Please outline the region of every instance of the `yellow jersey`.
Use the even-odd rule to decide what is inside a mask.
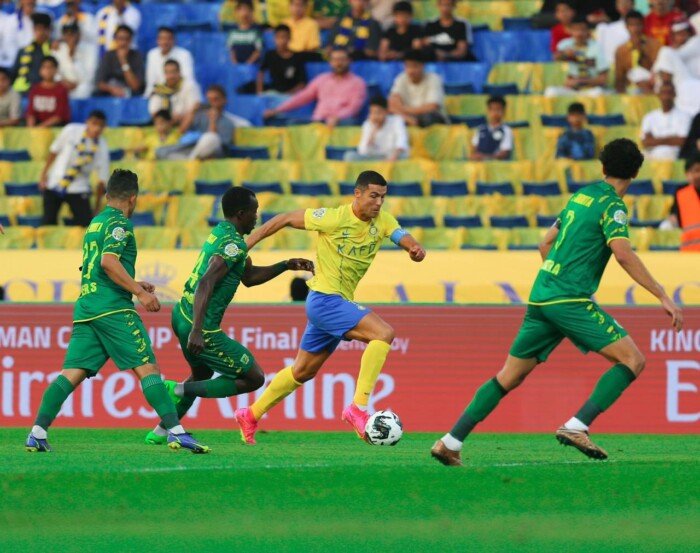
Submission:
[[[335,208],[306,209],[304,218],[306,230],[317,231],[319,235],[317,250],[316,274],[308,283],[309,289],[326,294],[338,294],[351,302],[354,298],[354,293],[359,282],[368,270],[384,239],[401,227],[396,219],[386,211],[381,211],[378,217],[369,221],[362,221],[354,214],[351,203]]]

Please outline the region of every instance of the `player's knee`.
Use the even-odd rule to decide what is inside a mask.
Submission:
[[[378,331],[375,339],[383,341],[391,345],[395,337],[395,330],[390,325],[386,324]]]
[[[628,358],[625,363],[633,373],[638,377],[645,368],[646,360],[645,356],[639,350],[635,350]]]
[[[265,376],[261,368],[257,366],[253,366],[245,377],[250,386],[252,391],[256,390],[260,388],[264,385],[265,381]]]

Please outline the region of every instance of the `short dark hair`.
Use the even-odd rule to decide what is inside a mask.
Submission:
[[[350,53],[348,49],[346,48],[347,47],[334,45],[331,49],[331,54],[335,52],[341,52],[350,57]]]
[[[9,69],[2,67],[0,67],[0,74],[4,75],[5,76],[9,79],[12,80],[12,77],[10,72]]]
[[[52,26],[52,21],[50,16],[45,13],[38,12],[31,15],[31,20],[34,26],[41,26],[49,28]]]
[[[168,65],[175,65],[179,72],[181,69],[180,63],[176,60],[172,59],[168,59],[163,65],[164,67]]]
[[[91,111],[88,116],[87,119],[97,119],[101,121],[106,123],[107,119],[105,112],[101,110],[96,110]]]
[[[227,95],[225,90],[223,86],[218,84],[212,84],[207,88],[207,92],[212,91],[212,92],[216,92],[220,94],[225,98],[227,98]]]
[[[357,178],[355,184],[355,188],[363,190],[367,189],[371,184],[382,186],[387,186],[387,182],[383,176],[376,171],[368,170],[360,173]]]
[[[134,172],[123,169],[115,169],[109,178],[106,189],[106,194],[111,198],[125,200],[133,196],[138,195],[139,190],[138,177]]]
[[[221,203],[224,215],[227,218],[235,216],[237,212],[248,210],[251,206],[253,201],[256,197],[253,191],[244,187],[231,187],[222,195]]]
[[[237,0],[236,4],[236,8],[247,7],[251,9],[252,10],[254,9],[253,5],[252,0]]]
[[[397,13],[407,13],[413,16],[413,8],[411,2],[403,0],[398,2],[393,6],[392,13],[396,14]]]
[[[695,165],[700,163],[700,152],[696,151],[695,151],[686,159],[684,168],[686,173],[687,172],[691,170],[690,169]]]
[[[630,20],[636,19],[644,21],[644,16],[641,12],[634,10],[632,10],[626,14],[625,19],[624,17],[625,21],[626,22]]]
[[[291,35],[291,30],[289,26],[285,24],[280,24],[274,29],[274,33],[276,34],[282,32],[286,32],[286,33]]]
[[[588,21],[584,15],[580,14],[577,13],[577,14],[574,18],[570,24],[571,25],[578,24],[582,24],[586,26],[586,27],[590,29],[590,25]]]
[[[175,35],[175,31],[172,27],[166,26],[159,26],[157,30],[157,33],[165,32],[169,33],[174,36]]]
[[[412,49],[405,53],[404,61],[412,61],[421,63],[425,63],[425,57],[422,51],[416,49]]]
[[[633,179],[637,174],[644,161],[644,157],[636,143],[629,139],[625,138],[620,138],[612,141],[605,145],[600,154],[599,158],[603,166],[603,171],[606,176],[623,179]]]
[[[115,35],[121,31],[125,31],[126,32],[132,37],[134,36],[134,32],[132,28],[131,27],[127,25],[121,24],[115,29],[114,35]]]
[[[555,3],[555,8],[557,5],[564,4],[568,6],[566,7],[568,7],[575,11],[575,7],[572,1],[570,0],[560,0]]]
[[[163,109],[162,109],[158,111],[153,115],[153,120],[157,119],[155,118],[160,118],[164,119],[168,121],[172,121],[172,116],[169,110]]]
[[[378,95],[373,97],[370,101],[369,105],[372,106],[378,106],[384,108],[382,109],[386,109],[388,108],[388,104],[386,98],[380,95]]]
[[[505,99],[502,96],[498,95],[491,95],[487,100],[486,105],[488,106],[492,104],[499,104],[504,108],[505,108],[507,104]]]
[[[50,56],[45,56],[41,61],[41,66],[45,63],[50,63],[55,67],[53,68],[58,68],[59,64],[57,59],[53,56],[48,55]]]
[[[568,106],[567,110],[567,114],[571,115],[572,114],[579,114],[586,115],[586,112],[585,107],[582,103],[578,102],[573,102]]]
[[[75,23],[72,23],[62,26],[61,31],[62,34],[79,34],[80,32],[80,27]]]

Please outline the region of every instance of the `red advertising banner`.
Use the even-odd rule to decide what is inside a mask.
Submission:
[[[524,313],[524,307],[420,306],[381,306],[374,309],[395,327],[397,337],[372,399],[371,409],[390,407],[401,416],[407,431],[446,431],[480,385],[499,370]],[[596,422],[596,432],[696,433],[700,431],[700,308],[687,308],[685,329],[679,334],[672,331],[667,316],[658,308],[622,307],[608,309],[624,325],[647,357],[646,370],[613,407]],[[0,305],[0,426],[30,426],[47,383],[59,372],[71,332],[71,305],[16,305]],[[539,366],[521,387],[509,395],[479,430],[501,432],[549,432],[570,417],[582,404],[609,363],[596,354],[583,355],[566,341],[544,365]],[[262,426],[269,430],[346,430],[340,419],[341,409],[351,401],[364,344],[344,341],[320,373],[271,412]],[[66,403],[56,425],[74,427],[150,427],[156,422],[155,413],[144,402],[137,379],[130,371],[120,372],[109,362],[95,379],[86,380]],[[253,351],[269,378],[293,360],[305,326],[303,306],[236,306],[230,308],[222,328]],[[156,314],[143,314],[163,374],[172,379],[184,379],[188,370],[170,326],[170,307]],[[234,428],[233,409],[252,403],[254,393],[231,398],[197,400],[186,420],[189,428]]]

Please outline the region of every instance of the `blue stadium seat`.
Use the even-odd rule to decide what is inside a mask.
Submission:
[[[305,65],[308,80],[310,81],[321,74],[330,71],[330,65],[326,62],[307,62]]]
[[[290,183],[292,194],[311,196],[332,195],[328,182],[310,182],[292,181]]]
[[[550,47],[550,41],[551,35],[549,30],[522,30],[518,31],[522,44],[524,44],[524,48],[521,52],[522,60],[513,60],[516,61],[536,62],[540,63],[553,61],[552,53]]]
[[[521,215],[514,216],[491,216],[490,218],[491,228],[505,228],[528,227],[529,223],[526,217]]]
[[[461,62],[439,63],[435,64],[435,71],[442,77],[445,84],[458,85],[471,84],[475,92],[480,93],[486,83],[490,67],[487,63],[480,63],[485,60],[480,59],[480,62]],[[430,70],[430,65],[425,68]]]
[[[139,30],[139,36],[147,36],[155,39],[158,26],[164,26],[172,28],[176,27],[179,16],[181,4],[175,3],[163,3],[159,2],[149,3],[140,2],[138,8],[142,16],[142,24]],[[184,47],[179,35],[178,40],[179,45]]]
[[[105,97],[96,97],[92,98],[79,100],[70,100],[71,113],[73,122],[77,122],[84,123],[91,112],[95,110],[99,110],[105,113],[107,120],[107,125],[111,127],[119,126],[122,117],[123,99],[119,98]]]
[[[232,186],[232,182],[229,180],[195,180],[195,193],[199,195],[208,195],[221,196]]]
[[[483,88],[483,94],[499,96],[514,95],[519,94],[519,90],[517,84],[513,83],[507,83],[503,84],[485,84]]]
[[[38,182],[29,182],[25,183],[11,182],[5,182],[4,186],[5,190],[5,195],[10,196],[38,196],[42,194],[39,188]]]
[[[465,124],[470,128],[474,128],[486,124],[486,117],[482,115],[451,115],[450,120],[454,123],[461,123]]]
[[[568,126],[567,117],[566,115],[542,115],[540,116],[543,127],[559,127],[563,128]]]
[[[458,216],[450,215],[445,215],[444,218],[443,223],[446,228],[459,228],[457,227],[473,228],[482,227],[483,225],[481,218],[477,215],[462,215]]]
[[[156,226],[155,218],[153,212],[148,211],[146,212],[134,212],[131,217],[131,221],[134,227],[143,226]]]
[[[485,62],[490,65],[505,62],[545,62],[553,60],[550,48],[550,32],[546,30],[506,30],[501,32],[475,32],[473,50],[476,58],[481,62]]]
[[[679,189],[684,187],[688,184],[686,180],[663,180],[662,183],[662,193],[665,195],[674,195]]]
[[[522,181],[523,195],[552,196],[556,196],[561,195],[561,190],[557,181],[545,181],[541,182],[527,181]]]
[[[151,124],[151,116],[148,109],[148,98],[140,97],[135,97],[127,98],[122,101],[122,108],[119,125],[123,126],[146,126]]]
[[[340,196],[349,196],[354,194],[355,187],[355,183],[350,181],[340,182],[339,186]]]
[[[219,29],[219,15],[220,5],[216,3],[179,3],[179,12],[176,27],[178,31],[190,30],[215,31]]]
[[[595,180],[591,181],[576,181],[568,179],[567,182],[568,191],[573,194],[573,193],[577,192],[583,188],[592,184],[599,181]]]
[[[453,197],[458,196],[464,196],[468,194],[467,184],[466,181],[437,181],[433,180],[431,183],[431,196]]]
[[[557,219],[557,216],[552,216],[536,215],[536,221],[537,227],[544,228],[549,228],[553,226]]]
[[[625,119],[623,114],[614,114],[600,115],[588,114],[588,120],[589,124],[594,125],[598,125],[607,127],[625,125],[626,123]]]
[[[527,17],[503,17],[502,22],[504,31],[525,30],[533,29],[532,28],[531,18]]]
[[[520,128],[529,128],[530,126],[530,122],[526,120],[521,120],[523,121],[514,121],[506,122],[507,125],[511,127],[511,129]]]
[[[29,226],[35,228],[39,227],[41,225],[42,217],[41,215],[28,215],[24,216],[17,216],[17,224],[21,226]]]
[[[268,147],[255,147],[233,146],[228,146],[227,151],[228,157],[233,158],[267,159],[270,159]]]
[[[31,161],[31,156],[27,150],[0,150],[0,161],[14,162]]]
[[[343,160],[346,152],[351,151],[355,151],[357,148],[349,147],[344,147],[326,146],[326,159],[331,160]]]
[[[111,162],[120,161],[124,158],[125,154],[125,150],[123,149],[114,149],[109,151],[110,160]]]
[[[398,216],[397,220],[402,227],[407,228],[413,227],[430,228],[435,228],[436,226],[434,218],[431,216]]]
[[[661,223],[664,219],[642,220],[635,218],[637,217],[632,217],[629,221],[629,226],[637,228],[643,228],[648,227],[657,228]]]
[[[270,51],[276,49],[274,38],[274,29],[267,29],[263,34],[263,47],[265,51]]]
[[[473,84],[469,83],[454,84],[450,83],[444,83],[444,90],[446,95],[453,95],[474,94],[475,90]]]
[[[655,194],[655,192],[652,181],[649,179],[640,179],[632,182],[626,194],[633,195],[651,195]]]
[[[0,215],[0,225],[6,227],[10,226],[10,220],[8,216],[6,215]]]
[[[514,195],[514,189],[512,183],[508,182],[503,182],[493,183],[477,181],[476,184],[476,195],[489,195],[498,193],[504,195]]]
[[[254,182],[246,181],[242,183],[242,186],[251,190],[256,193],[268,192],[280,194],[283,194],[284,192],[280,183],[278,182]]]
[[[423,196],[423,190],[421,184],[418,182],[389,182],[389,193],[394,197],[418,197]]]
[[[264,122],[263,114],[265,110],[265,99],[260,96],[237,95],[229,97],[227,107],[230,112],[240,117],[247,119],[253,126],[262,126]]]

